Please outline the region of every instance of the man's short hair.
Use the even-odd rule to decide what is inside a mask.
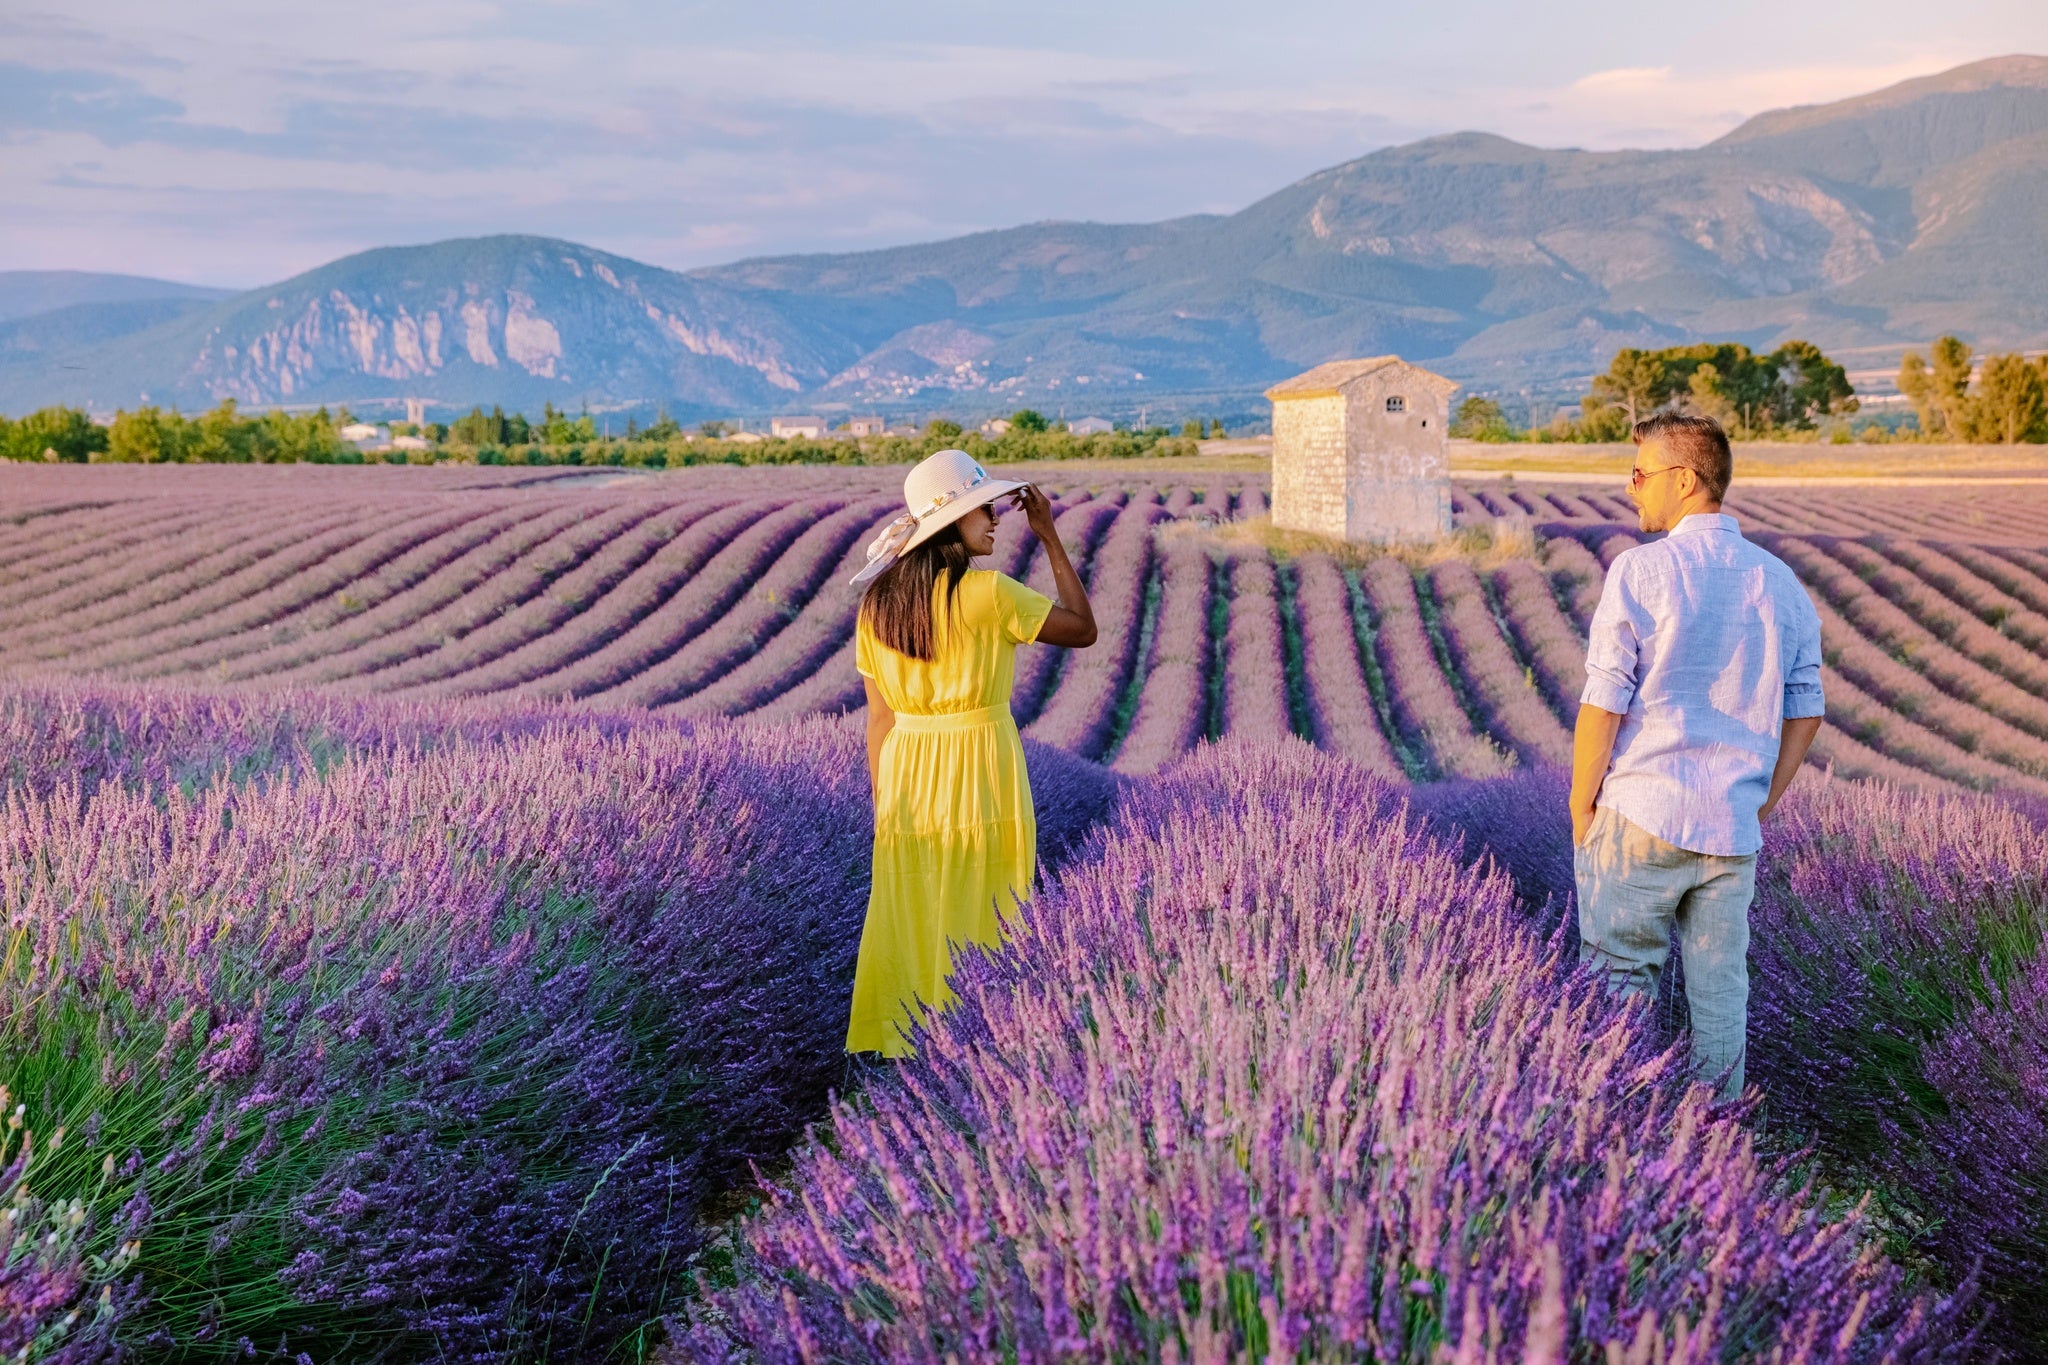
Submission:
[[[1724,499],[1732,478],[1732,451],[1727,435],[1719,423],[1709,416],[1673,411],[1658,413],[1636,423],[1633,429],[1633,442],[1639,446],[1652,438],[1660,441],[1674,463],[1689,468],[1696,473],[1707,496],[1717,503]]]

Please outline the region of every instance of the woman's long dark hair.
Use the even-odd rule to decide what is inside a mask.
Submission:
[[[929,662],[937,656],[937,636],[933,590],[943,574],[946,581],[944,611],[950,616],[959,584],[970,567],[971,556],[957,523],[948,525],[883,571],[867,588],[859,612],[880,642],[908,657]]]

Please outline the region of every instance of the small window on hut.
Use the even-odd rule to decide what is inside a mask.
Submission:
[[[1401,396],[1390,396],[1385,401],[1385,411],[1390,414],[1399,414],[1405,412],[1405,398]]]

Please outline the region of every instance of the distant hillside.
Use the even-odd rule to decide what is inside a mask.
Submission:
[[[1762,114],[1705,148],[1668,152],[1540,150],[1487,134],[1460,133],[1384,150],[1308,177],[1237,213],[1144,225],[1043,223],[885,251],[761,259],[681,275],[566,242],[507,236],[374,251],[126,334],[86,340],[90,318],[67,324],[65,347],[21,348],[0,337],[0,410],[59,400],[109,407],[137,401],[359,402],[416,394],[447,403],[669,404],[680,412],[886,406],[1133,408],[1152,393],[1253,393],[1272,380],[1334,356],[1400,352],[1486,390],[1559,384],[1600,367],[1616,346],[1731,338],[1764,347],[1796,335],[1830,348],[1893,347],[1952,329],[1986,348],[2048,344],[2048,58],[2017,56],[1982,62],[1842,102]]]
[[[83,304],[124,303],[147,300],[216,300],[230,296],[232,291],[135,276],[77,271],[23,271],[0,271],[0,322]]]

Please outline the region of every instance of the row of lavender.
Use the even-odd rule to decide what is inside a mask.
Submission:
[[[2048,976],[2040,948],[2048,837],[1995,801],[1849,785],[1814,787],[1772,832],[1771,877],[1758,906],[1754,1069],[1764,1109],[1714,1109],[1651,1011],[1616,1004],[1572,968],[1574,944],[1531,906],[1568,910],[1570,857],[1558,779],[1537,773],[1430,789],[1427,819],[1409,814],[1394,785],[1285,738],[1212,747],[1129,793],[1115,824],[1032,905],[1017,939],[962,969],[960,1009],[928,1026],[918,1058],[834,1113],[743,1233],[738,1267],[680,1315],[673,1361],[741,1362],[1017,1360],[1926,1361],[2033,1355],[2048,1346],[2047,1144]],[[1485,840],[1511,876],[1465,862],[1432,828]],[[1920,1272],[1909,1278],[1881,1250],[1887,1242]]]
[[[0,826],[0,884],[10,935],[0,986],[0,1083],[11,1097],[0,1167],[0,1352],[68,1363],[114,1358],[595,1359],[645,1340],[701,1243],[705,1204],[780,1154],[841,1078],[844,1019],[865,891],[869,818],[856,732],[827,720],[774,728],[477,708],[371,705],[317,696],[236,698],[16,688],[0,696],[9,799]],[[1030,754],[1053,859],[1112,799],[1108,775],[1036,744]]]
[[[859,702],[850,660],[852,600],[840,585],[892,498],[868,481],[770,492],[758,480],[637,483],[626,491],[468,490],[385,503],[337,497],[298,504],[163,497],[52,511],[0,532],[0,665],[101,675],[192,678],[251,687],[309,686],[403,698],[501,695],[698,715],[834,713]],[[1203,527],[1264,511],[1258,486],[1221,477],[1159,489],[1141,479],[1061,488],[1062,527],[1097,595],[1107,638],[1085,657],[1026,652],[1017,709],[1036,736],[1135,775],[1156,771],[1205,737],[1299,735],[1388,775],[1477,778],[1564,759],[1583,657],[1583,632],[1607,562],[1638,537],[1611,520],[1620,510],[1611,494],[1473,490],[1461,516],[1550,514],[1537,554],[1448,555],[1419,569],[1391,558],[1346,566],[1318,553],[1276,559],[1250,540],[1213,537]],[[1786,517],[1760,502],[1752,523],[1800,571],[1822,603],[1839,706],[1821,756],[1845,774],[2048,793],[2048,554],[2021,548],[1785,535]],[[1002,538],[998,566],[1050,587],[1033,543],[1015,527]]]

